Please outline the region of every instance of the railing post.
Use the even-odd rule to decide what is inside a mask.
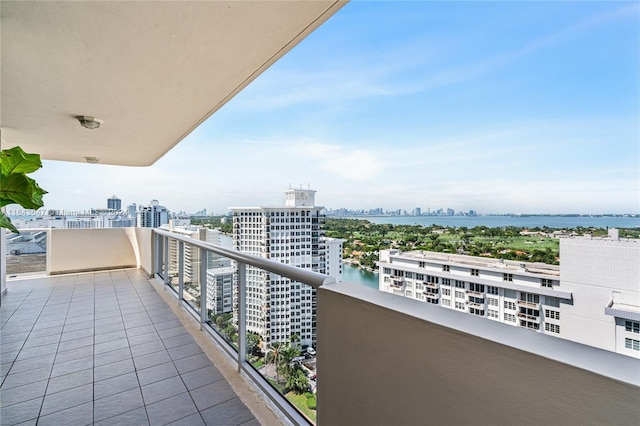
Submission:
[[[178,279],[179,283],[178,294],[178,303],[184,300],[184,243],[181,241],[179,241],[178,258]]]
[[[164,263],[163,268],[164,286],[169,285],[169,266],[168,262],[169,256],[169,237],[163,237],[163,257]]]
[[[240,373],[242,364],[246,359],[246,297],[246,264],[238,262],[238,267],[238,341],[238,372]]]
[[[206,322],[208,321],[207,302],[207,252],[204,248],[200,248],[200,309],[201,317],[200,326],[201,330]]]
[[[155,249],[154,260],[154,269],[153,274],[159,274],[162,272],[161,267],[162,250],[161,239],[164,238],[153,230],[154,240]]]

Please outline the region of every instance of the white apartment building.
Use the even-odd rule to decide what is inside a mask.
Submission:
[[[337,238],[320,237],[320,245],[324,247],[325,251],[325,272],[326,274],[335,278],[336,282],[342,282],[342,261],[343,245],[346,240]]]
[[[24,219],[24,218],[11,219],[13,223],[18,229],[53,228],[76,229],[114,228],[119,227],[130,227],[135,226],[135,219],[130,218],[119,214],[109,213],[94,213],[96,214],[84,215],[54,216],[43,216]]]
[[[560,240],[561,266],[419,251],[403,252],[396,250],[385,250],[380,252],[380,290],[445,308],[478,316],[510,326],[519,327],[604,349],[640,358],[640,240],[566,238]]]
[[[285,191],[285,206],[230,208],[233,213],[233,247],[238,250],[298,267],[322,273],[329,273],[337,279],[337,274],[341,274],[341,259],[328,263],[327,252],[336,253],[341,250],[342,242],[322,238],[320,219],[323,207],[315,206],[315,190],[291,189]],[[247,265],[247,329],[259,334],[265,342],[287,340],[294,334],[299,334],[302,345],[314,346],[316,337],[316,294],[312,287],[261,270]]]
[[[207,307],[213,315],[232,312],[234,299],[233,292],[235,276],[231,261],[210,251],[207,255]],[[190,219],[171,219],[168,224],[159,227],[171,232],[231,249],[231,238],[216,229],[209,229],[201,226],[191,225]],[[188,244],[183,244],[183,277],[187,295],[199,286],[200,278],[199,273],[201,261],[200,250]],[[168,255],[168,273],[172,280],[177,280],[180,253],[178,240],[169,240]]]
[[[138,210],[136,213],[136,227],[147,227],[156,228],[169,223],[169,210],[159,204],[158,200],[151,200],[149,206],[139,206]]]
[[[207,307],[213,315],[224,313],[232,313],[234,308],[234,298],[233,293],[235,274],[235,268],[230,266],[207,269]]]

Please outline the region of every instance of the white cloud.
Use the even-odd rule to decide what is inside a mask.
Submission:
[[[311,158],[313,162],[317,163],[317,167],[338,177],[343,179],[359,181],[372,179],[382,172],[386,167],[377,157],[374,152],[361,149],[352,149],[342,146],[330,144],[314,142],[302,142],[291,150],[301,156]]]

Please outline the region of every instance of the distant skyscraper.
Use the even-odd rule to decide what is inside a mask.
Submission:
[[[341,257],[336,252],[341,249],[341,241],[332,243],[321,238],[320,223],[320,212],[324,207],[315,206],[315,190],[292,189],[285,191],[286,199],[285,206],[232,208],[234,247],[237,250],[305,269],[329,274],[340,280],[341,268]],[[295,334],[300,335],[301,345],[313,345],[316,338],[316,291],[311,287],[247,265],[247,303],[246,310],[248,330],[258,333],[265,342],[285,341]],[[327,256],[335,252],[335,256]],[[340,258],[334,262],[330,260]]]
[[[121,199],[119,199],[116,195],[112,195],[111,197],[107,199],[107,208],[113,210],[121,210]]]
[[[127,212],[129,217],[134,219],[134,220],[136,219],[137,211],[137,206],[134,202],[127,207]]]
[[[160,206],[158,200],[152,200],[149,206],[140,207],[140,208],[137,212],[137,216],[136,225],[139,227],[147,227],[156,228],[169,223],[169,211],[164,206]]]

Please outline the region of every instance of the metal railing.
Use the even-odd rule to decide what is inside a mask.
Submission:
[[[165,285],[175,290],[171,284],[169,274],[169,242],[173,240],[178,242],[178,277],[177,296],[179,301],[183,301],[185,289],[184,274],[184,257],[185,245],[190,245],[193,252],[195,247],[200,250],[199,277],[200,302],[198,312],[197,307],[187,303],[183,304],[199,322],[202,330],[207,332],[237,363],[238,372],[244,372],[295,425],[310,421],[302,414],[261,375],[247,360],[247,331],[246,316],[247,294],[247,265],[287,278],[293,281],[308,285],[316,289],[323,285],[336,283],[333,277],[264,258],[233,250],[160,229],[155,228],[154,233],[154,273],[161,277]],[[207,304],[207,261],[207,253],[213,253],[236,262],[237,280],[237,349],[210,325]]]

